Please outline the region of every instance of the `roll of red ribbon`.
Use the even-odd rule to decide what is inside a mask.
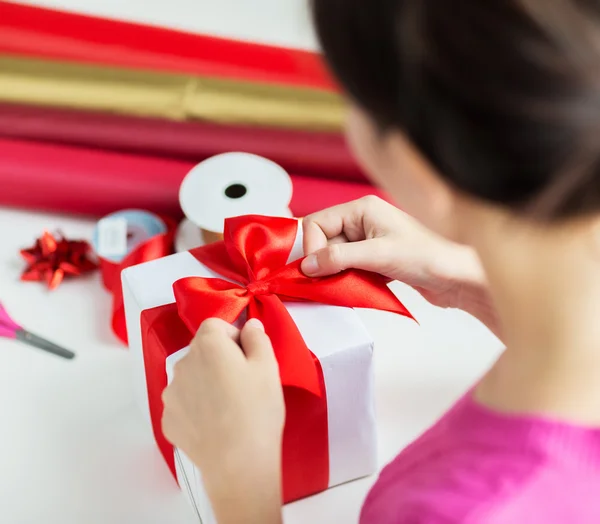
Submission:
[[[114,333],[124,344],[128,344],[121,280],[121,272],[126,268],[167,256],[173,253],[174,238],[177,226],[176,222],[168,217],[160,217],[147,212],[135,210],[128,210],[113,214],[100,221],[94,236],[94,247],[99,260],[104,287],[112,294],[113,301],[111,326]],[[110,223],[114,226],[118,236],[119,224],[124,224],[124,231],[123,246],[119,249],[106,249],[106,240],[101,239],[104,234],[100,225]],[[118,245],[120,240],[113,238],[112,242]],[[150,222],[150,227],[143,227]]]

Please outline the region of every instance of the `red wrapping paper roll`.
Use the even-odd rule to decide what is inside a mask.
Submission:
[[[333,133],[315,133],[302,131],[215,124],[204,122],[177,122],[165,120],[20,105],[0,104],[0,137],[13,138],[103,149],[136,154],[146,154],[196,162],[221,153],[232,151],[248,152],[269,158],[282,166],[289,172],[296,172],[304,175],[365,182],[365,178],[352,158],[342,135]]]
[[[307,87],[325,90],[334,90],[334,85],[319,55],[311,52],[243,42],[222,38],[176,31],[162,28],[23,5],[0,1],[0,52],[40,58],[81,62],[141,69],[186,73],[197,75]]]
[[[43,210],[100,216],[125,208],[138,208],[173,217],[182,216],[178,198],[179,187],[184,177],[195,164],[190,162],[72,147],[61,145],[5,139],[0,139],[0,204]],[[303,216],[324,208],[371,194],[383,195],[368,184],[320,179],[298,175],[292,175],[294,190],[291,209],[296,216]]]

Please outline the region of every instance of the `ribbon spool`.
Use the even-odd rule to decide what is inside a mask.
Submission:
[[[176,226],[173,221],[142,210],[124,210],[109,215],[98,222],[93,235],[92,246],[100,262],[103,283],[105,287],[113,296],[112,329],[116,335],[123,343],[127,344],[127,332],[125,320],[122,289],[121,284],[121,273],[125,268],[160,258],[171,254],[173,250],[173,242]]]
[[[290,176],[282,167],[268,159],[248,153],[234,152],[214,156],[199,164],[190,171],[182,183],[179,195],[181,207],[186,217],[180,225],[176,237],[175,246],[177,251],[185,251],[223,239],[223,229],[225,219],[238,216],[253,215],[293,217],[289,207],[292,196],[292,182]]]
[[[165,222],[158,216],[142,210],[124,210],[109,215],[98,222],[93,234],[92,245],[97,256],[101,259],[117,264],[121,262],[139,245],[158,235],[166,233],[168,228]]]

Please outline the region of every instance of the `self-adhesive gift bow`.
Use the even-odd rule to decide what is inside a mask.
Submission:
[[[53,235],[47,231],[38,239],[33,247],[21,250],[21,255],[28,264],[20,279],[24,281],[45,281],[51,291],[56,289],[66,277],[79,276],[94,270],[98,266],[90,258],[91,246],[85,241],[70,241],[60,234]]]
[[[312,278],[301,273],[300,260],[287,264],[297,236],[298,220],[256,216],[246,216],[225,220],[224,241],[195,249],[190,253],[206,266],[225,278],[185,278],[174,283],[174,291],[179,314],[191,332],[195,333],[202,322],[213,316],[234,323],[246,309],[249,317],[261,319],[271,339],[280,370],[282,385],[301,388],[316,395],[322,395],[322,390],[314,358],[283,303],[287,301],[311,302],[344,307],[369,308],[392,312],[412,318],[408,311],[389,289],[382,277],[369,272],[349,270],[330,277]]]

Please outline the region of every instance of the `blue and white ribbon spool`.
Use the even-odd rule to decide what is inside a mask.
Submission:
[[[136,209],[119,211],[105,217],[99,221],[93,233],[92,244],[96,255],[111,262],[120,263],[130,253],[140,245],[155,236],[166,233],[168,229],[167,225],[158,215],[145,211]]]

